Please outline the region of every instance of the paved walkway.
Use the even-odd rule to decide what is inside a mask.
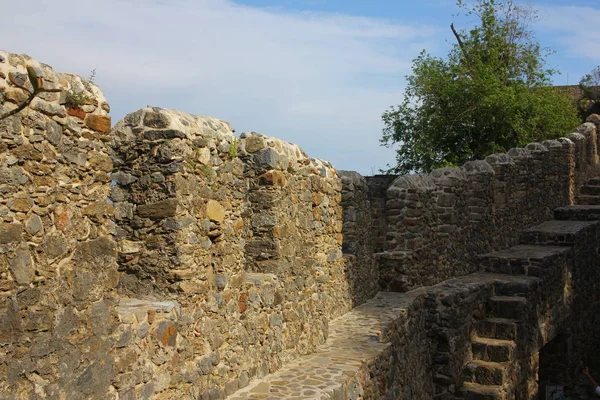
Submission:
[[[228,397],[229,400],[264,399],[346,399],[349,391],[356,390],[350,383],[361,373],[361,367],[371,360],[381,355],[389,346],[387,329],[393,327],[395,321],[402,317],[410,307],[416,297],[425,292],[418,289],[407,293],[380,293],[373,299],[331,322],[329,326],[329,336],[325,344],[321,345],[314,354],[302,357],[278,371],[263,378],[254,381],[248,386]]]

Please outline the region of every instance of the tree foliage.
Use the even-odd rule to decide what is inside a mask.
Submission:
[[[590,115],[596,113],[600,113],[600,66],[597,66],[588,74],[583,77],[580,81],[580,88],[582,89],[583,97],[580,102],[579,107],[579,113],[584,120]]]
[[[548,54],[535,40],[528,26],[536,16],[535,10],[515,5],[512,1],[490,0],[478,0],[474,6],[468,6],[460,0],[456,3],[466,16],[476,16],[480,23],[468,31],[458,31],[450,25],[456,41],[446,59],[432,57],[424,51],[413,61],[412,75],[408,76],[403,102],[383,113],[384,126],[382,144],[389,146],[399,144],[397,151],[397,166],[389,170],[395,172],[428,171],[442,166],[459,165],[469,160],[480,159],[492,153],[505,151],[509,148],[564,135],[578,123],[576,111],[566,95],[550,87],[550,78],[555,71],[545,68],[545,58]]]

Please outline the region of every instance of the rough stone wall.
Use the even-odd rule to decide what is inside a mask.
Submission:
[[[595,125],[587,122],[567,138],[531,144],[524,149],[512,149],[506,154],[491,155],[484,161],[467,162],[462,168],[442,168],[427,174],[399,176],[388,189],[386,206],[387,224],[386,251],[377,255],[380,272],[380,285],[383,290],[404,291],[420,286],[434,284],[449,278],[475,272],[478,268],[477,255],[496,249],[506,248],[516,244],[521,229],[551,218],[551,210],[559,206],[572,203],[578,187],[597,172],[597,142]]]
[[[380,228],[377,224],[381,221],[378,214],[377,204],[372,204],[373,199],[368,181],[358,173],[350,171],[340,171],[342,183],[342,190],[341,205],[343,209],[343,239],[342,248],[346,265],[346,275],[352,296],[353,306],[356,306],[375,296],[378,290],[378,279],[379,273],[374,261],[373,255],[381,243],[380,237],[377,233]]]
[[[74,75],[60,74],[30,58],[0,52],[0,113],[10,110],[27,97],[25,64],[33,65],[43,74],[45,87],[64,89],[59,93],[44,93],[22,112],[0,123],[0,397],[25,399],[48,398],[222,398],[302,354],[310,353],[327,338],[328,321],[371,298],[379,288],[403,291],[476,271],[476,255],[516,243],[518,230],[546,219],[555,206],[571,203],[581,183],[596,172],[599,120],[593,118],[566,139],[531,145],[454,169],[440,169],[428,175],[398,177],[388,190],[388,177],[364,178],[353,172],[338,172],[327,162],[310,158],[295,145],[253,132],[236,137],[226,121],[149,107],[130,114],[110,130],[109,106],[97,86]],[[418,398],[450,393],[461,381],[461,363],[469,357],[473,325],[483,316],[497,284],[490,281],[440,284],[430,290],[417,293],[407,316],[382,335],[393,345],[387,354],[366,364],[359,383],[367,397]],[[531,322],[531,339],[519,368],[527,372],[536,366],[536,350],[571,325],[573,338],[591,349],[587,335],[597,324],[593,309],[584,303],[599,286],[581,262],[593,264],[598,251],[578,245],[578,264],[563,260],[541,278],[545,287],[532,294]],[[82,104],[68,109],[69,97],[79,93]],[[500,272],[502,265],[488,265],[488,270]],[[431,373],[432,381],[418,379]],[[381,251],[375,264],[372,254]]]
[[[147,108],[128,115],[112,131],[115,162],[112,193],[119,229],[121,283],[118,290],[141,311],[138,318],[128,318],[130,332],[151,331],[157,340],[149,340],[144,336],[135,338],[137,360],[123,371],[128,375],[139,369],[149,372],[146,386],[154,381],[150,391],[176,397],[209,395],[221,397],[246,385],[249,379],[267,374],[299,355],[311,352],[326,338],[328,321],[350,309],[352,305],[347,273],[341,251],[341,181],[329,163],[309,158],[300,148],[284,141],[254,133],[243,134],[237,140],[228,124],[223,121],[155,108]],[[173,304],[172,320],[152,321],[142,310],[152,308],[156,302]],[[167,376],[175,376],[183,382],[177,385],[161,379]],[[132,381],[125,383],[131,391],[140,384]],[[122,314],[132,314],[131,307],[122,307]]]
[[[108,194],[112,162],[107,151],[108,132],[110,125],[109,108],[101,92],[95,85],[76,76],[58,73],[28,57],[0,51],[0,114],[13,109],[30,94],[19,86],[32,90],[25,67],[29,65],[36,67],[45,88],[64,89],[59,93],[42,93],[25,110],[0,122],[0,398],[27,399],[103,397],[116,389],[110,385],[115,366],[111,356],[119,339],[115,307],[117,300],[114,289],[118,281],[115,243],[111,237],[115,227],[110,219],[113,211],[108,201]],[[84,94],[85,104],[73,109],[65,107],[67,92]]]

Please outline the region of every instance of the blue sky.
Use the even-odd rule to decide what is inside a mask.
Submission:
[[[382,127],[381,113],[402,99],[405,75],[409,73],[412,59],[423,49],[435,55],[444,56],[453,40],[449,25],[453,21],[460,27],[470,22],[453,17],[457,10],[454,0],[399,1],[395,0],[105,0],[80,0],[75,7],[72,0],[31,0],[26,8],[14,1],[0,0],[4,15],[12,15],[0,25],[1,48],[10,52],[25,53],[62,71],[86,76],[96,68],[96,79],[111,104],[114,123],[127,114],[147,105],[173,108],[199,115],[208,115],[229,121],[238,133],[252,130],[297,143],[311,156],[329,160],[339,169],[349,169],[370,175],[394,160],[393,150],[378,146]],[[550,58],[550,65],[562,71],[555,79],[555,84],[577,83],[581,76],[600,64],[600,6],[591,1],[545,0],[536,4],[541,17],[533,27],[542,46],[553,48],[558,52]]]

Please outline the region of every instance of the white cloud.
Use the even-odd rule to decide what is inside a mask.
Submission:
[[[290,12],[280,9],[264,9],[241,6],[225,0],[173,0],[169,1],[113,0],[72,2],[67,0],[30,1],[26,7],[10,1],[3,4],[3,16],[11,15],[0,26],[4,50],[26,53],[58,70],[88,75],[91,69],[97,68],[97,80],[113,108],[113,118],[118,118],[148,104],[179,109],[196,114],[214,116],[230,121],[237,131],[255,130],[299,144],[312,156],[328,159],[341,169],[354,169],[368,174],[394,159],[393,151],[380,147],[378,142],[382,126],[379,115],[391,105],[398,103],[402,96],[403,76],[410,72],[411,61],[422,48],[430,47],[435,30],[425,25],[402,25],[393,21],[333,14]]]
[[[537,25],[545,31],[554,35],[554,41],[564,46],[566,55],[583,59],[593,63],[600,64],[600,51],[597,50],[597,46],[600,41],[600,26],[598,22],[600,19],[600,9],[591,7],[571,6],[564,6],[546,7],[542,6],[540,9],[540,19]]]

